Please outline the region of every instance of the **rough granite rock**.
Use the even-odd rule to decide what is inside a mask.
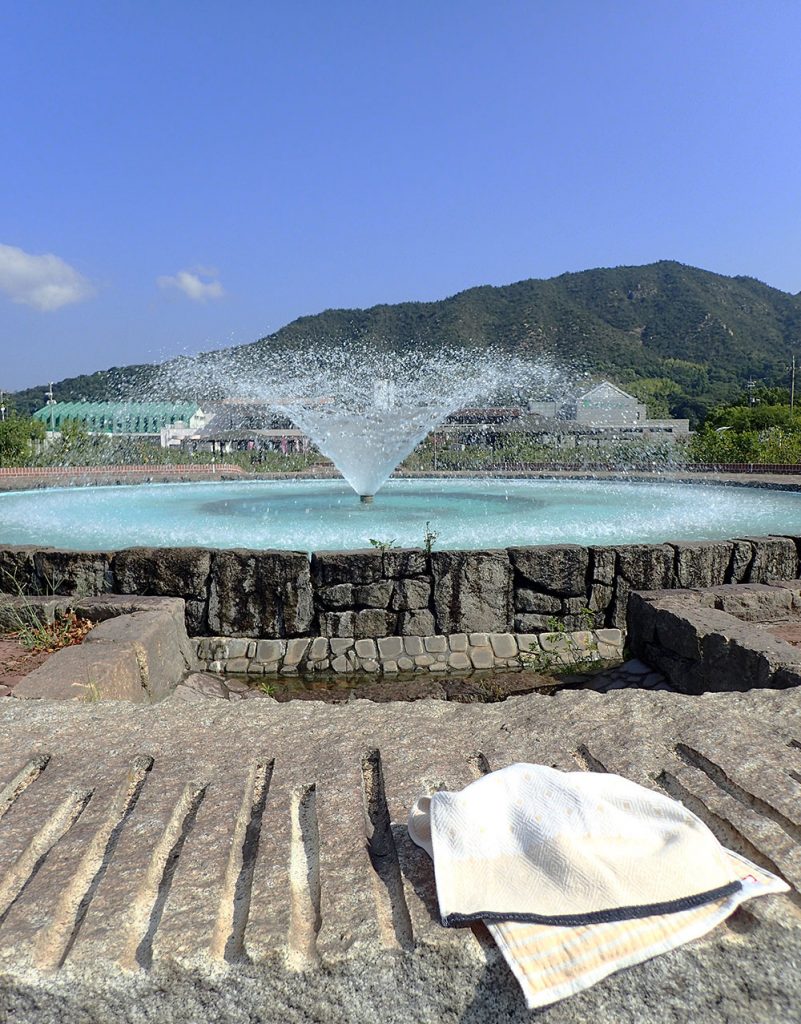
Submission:
[[[620,628],[626,625],[626,613],[629,596],[635,590],[658,590],[674,586],[675,576],[674,572],[675,554],[674,548],[668,544],[658,545],[637,544],[617,547],[617,571],[614,584],[614,597],[608,617],[608,625]]]
[[[391,606],[395,611],[410,611],[428,608],[431,597],[432,587],[430,578],[411,578],[399,580],[395,585]]]
[[[584,595],[586,591],[587,575],[589,564],[589,548],[568,544],[518,548],[509,548],[508,553],[515,570],[534,588],[567,597]],[[534,608],[522,610],[540,611]]]
[[[7,546],[0,548],[0,592],[15,595],[26,593],[35,593],[39,590],[36,580],[36,571],[34,556],[37,551],[50,550],[38,548],[34,546]]]
[[[37,588],[41,593],[74,596],[92,596],[111,592],[115,589],[110,554],[102,552],[59,551],[47,549],[41,549],[34,556]]]
[[[616,567],[616,552],[614,548],[602,546],[594,546],[589,548],[590,564],[590,575],[593,581],[610,586],[614,583]]]
[[[112,568],[116,591],[122,594],[157,595],[180,597],[186,601],[186,623],[188,632],[193,635],[200,635],[208,630],[208,605],[211,553],[207,548],[134,548],[121,550],[115,553],[112,560]]]
[[[370,608],[358,611],[354,615],[353,635],[357,638],[376,638],[394,634],[396,629],[397,613]]]
[[[697,542],[682,542],[674,544],[676,555],[675,569],[677,585],[684,589],[715,586],[725,583],[732,557],[734,546],[731,541],[701,541]]]
[[[570,770],[613,771],[686,802],[726,845],[783,873],[794,894],[755,899],[712,933],[679,949],[617,974],[543,1012],[547,1024],[685,1024],[796,1024],[801,1003],[799,804],[793,785],[801,767],[801,690],[687,696],[632,689],[521,696],[491,705],[430,701],[402,704],[243,701],[167,702],[152,709],[5,700],[0,705],[0,793],[7,794],[0,834],[0,1018],[27,1024],[122,1021],[139,1024],[253,1023],[407,1024],[411,1021],[527,1024],[532,1020],[515,981],[484,928],[443,929],[437,914],[432,863],[408,838],[405,818],[415,797],[436,787],[461,788],[486,771],[526,760]]]
[[[657,590],[673,586],[675,554],[674,548],[668,544],[655,545],[643,544],[634,544],[617,547],[617,576],[623,578],[632,590]]]
[[[422,636],[433,635],[437,629],[433,613],[427,609],[418,609],[418,610],[400,613],[398,631],[401,636]]]
[[[207,548],[134,548],[121,550],[115,553],[112,564],[118,592],[123,594],[158,595],[203,599],[207,593],[211,560],[211,553]]]
[[[384,577],[396,579],[425,576],[429,573],[428,559],[425,551],[419,548],[397,549],[392,548],[382,553],[382,568]]]
[[[352,584],[347,583],[345,584],[338,584],[328,587],[321,587],[317,592],[320,602],[324,608],[338,610],[352,608],[354,603],[354,588]]]
[[[732,560],[726,582],[738,583],[747,581],[750,577],[750,570],[755,554],[754,546],[750,541],[743,539],[733,541]]]
[[[362,585],[354,588],[354,602],[357,607],[384,609],[388,608],[395,584],[390,580],[383,580],[372,584]]]
[[[208,622],[211,633],[237,636],[290,637],[309,634],[313,621],[313,605],[309,561],[304,553],[284,551],[219,550],[212,557]]]
[[[140,610],[105,619],[88,633],[82,644],[65,648],[55,653],[42,665],[24,677],[15,687],[15,697],[19,699],[66,699],[92,701],[112,698],[137,702],[149,702],[166,696],[197,664],[196,653],[186,634],[183,616],[183,602],[179,599],[162,599],[162,608],[155,610]]]
[[[799,565],[798,554],[794,540],[788,537],[764,537],[760,538],[745,538],[753,545],[754,556],[749,568],[747,582],[762,583],[772,580],[792,579],[797,577]]]
[[[517,587],[514,594],[514,605],[516,611],[541,615],[554,615],[560,613],[562,609],[562,602],[561,598],[549,594],[541,593],[525,588]]]
[[[311,559],[311,573],[315,588],[335,586],[342,584],[362,585],[377,582],[384,578],[382,554],[378,549],[325,552],[313,552]]]
[[[354,636],[355,620],[355,614],[352,610],[342,612],[321,612],[319,616],[320,634],[330,638],[346,638]]]
[[[512,627],[512,568],[506,550],[488,551],[434,551],[431,556],[432,570],[434,581],[434,611],[438,633],[446,634],[462,632],[508,632]]]
[[[792,589],[783,585],[751,584],[727,585],[711,588],[708,592],[714,600],[715,607],[743,621],[778,621],[789,618],[793,611],[794,601],[794,594]]]
[[[628,608],[628,642],[635,655],[662,672],[679,691],[686,693],[719,692],[794,685],[794,675],[801,670],[801,649],[777,637],[754,621],[754,605],[761,601],[768,616],[777,609],[774,595],[780,596],[784,588],[755,585],[726,585],[704,591],[665,591],[635,593],[630,596]],[[722,610],[727,600],[730,608]]]

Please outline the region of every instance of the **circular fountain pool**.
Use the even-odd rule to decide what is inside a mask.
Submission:
[[[422,547],[427,528],[436,533],[436,548],[469,549],[564,543],[599,544],[723,538],[772,534],[801,535],[801,493],[742,487],[578,480],[402,479],[388,481],[371,505],[363,505],[345,482],[296,480],[149,485],[45,490],[0,494],[0,544],[27,544],[79,550],[104,550],[135,546],[198,546],[224,548],[331,550],[369,547],[371,540],[407,547]]]

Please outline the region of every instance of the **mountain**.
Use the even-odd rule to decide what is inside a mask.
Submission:
[[[286,350],[288,357],[312,343],[335,343],[346,339],[386,349],[457,347],[480,349],[490,346],[522,356],[550,355],[562,363],[609,377],[648,401],[652,415],[669,413],[698,421],[711,405],[736,398],[750,376],[769,386],[786,385],[791,354],[801,339],[801,293],[793,296],[745,276],[727,277],[669,260],[643,266],[593,269],[544,280],[531,279],[504,286],[479,286],[435,302],[411,302],[360,309],[338,309],[300,318],[251,345],[238,347],[234,352],[255,361],[263,351]],[[54,390],[60,400],[113,398],[150,392],[164,373],[151,366],[130,366],[59,381]],[[16,393],[15,406],[30,411],[42,405],[44,385]],[[173,397],[203,398],[184,386]],[[232,349],[201,357],[213,363]]]

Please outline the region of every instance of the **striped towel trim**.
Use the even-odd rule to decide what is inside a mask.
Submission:
[[[642,918],[571,926],[488,921],[487,926],[522,988],[529,1008],[542,1007],[583,990],[616,971],[642,962],[704,935],[727,917],[745,900],[758,895],[788,891],[788,886],[780,879],[744,860],[749,871],[733,893],[690,909]]]
[[[452,913],[441,920],[444,926],[453,926],[480,920],[487,922],[511,922],[563,926],[577,926],[645,918],[688,910],[732,894],[741,888],[741,882],[736,880],[728,884],[706,892],[674,900],[642,905],[615,908],[570,915],[543,915],[531,913],[503,912],[477,912],[468,914]]]

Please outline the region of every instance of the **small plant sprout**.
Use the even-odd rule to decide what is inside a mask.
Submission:
[[[394,547],[396,543],[395,539],[384,540],[372,538],[369,538],[369,544],[381,552],[384,553]]]
[[[552,615],[546,621],[548,629],[546,635],[550,637],[549,650],[544,650],[532,644],[527,652],[521,652],[521,660],[524,666],[540,672],[557,675],[587,668],[592,664],[600,662],[597,637],[594,632],[594,613],[586,607],[579,614],[582,629],[576,632],[570,630],[564,620]]]
[[[439,536],[439,532],[433,531],[430,527],[430,521],[426,521],[425,525],[425,529],[423,537],[423,546],[427,556],[430,556],[434,545]]]

